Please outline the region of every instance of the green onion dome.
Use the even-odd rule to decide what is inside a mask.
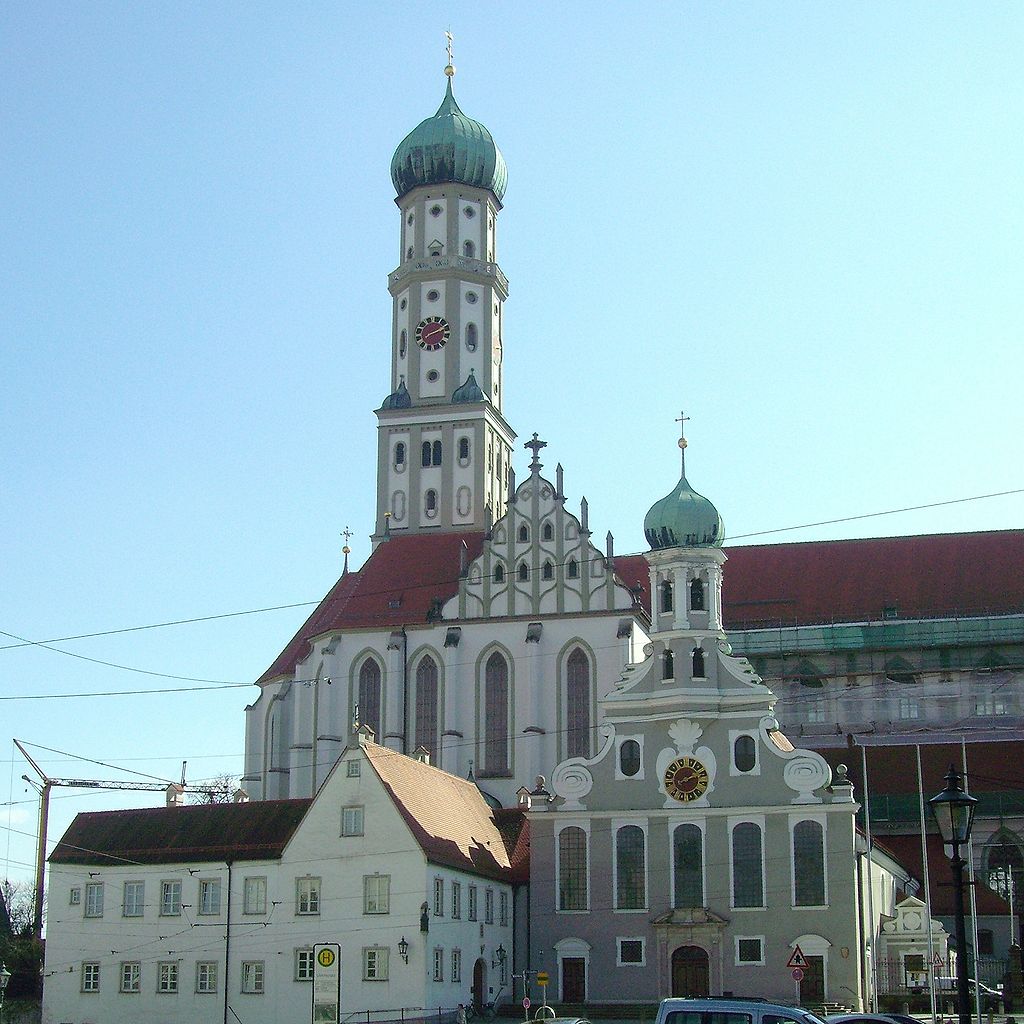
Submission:
[[[454,391],[451,400],[452,404],[470,403],[484,401],[485,397],[476,380],[474,372],[472,368],[466,381]]]
[[[507,186],[507,170],[504,160],[489,131],[481,124],[463,114],[455,101],[450,76],[445,97],[435,115],[421,122],[398,146],[391,163],[391,176],[399,199],[418,186],[455,182],[490,190],[500,202]]]
[[[401,409],[410,408],[412,404],[411,396],[406,386],[403,376],[400,380],[399,387],[383,401],[381,409]]]
[[[687,482],[684,471],[674,489],[651,507],[644,520],[644,531],[649,544],[655,550],[673,547],[721,547],[724,535],[724,524],[717,510],[710,500],[694,491]]]

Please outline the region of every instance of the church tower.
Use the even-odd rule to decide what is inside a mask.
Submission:
[[[497,263],[497,223],[507,180],[506,164],[487,128],[463,114],[453,96],[450,52],[446,94],[436,114],[420,123],[399,145],[390,164],[400,218],[399,267],[388,276],[393,305],[391,391],[378,410],[378,488],[375,545],[391,533],[487,529],[504,511],[514,434],[502,415],[503,304],[508,294],[508,282]]]

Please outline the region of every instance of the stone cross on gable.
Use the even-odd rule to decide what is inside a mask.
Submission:
[[[531,471],[538,472],[543,467],[539,460],[539,451],[543,448],[547,446],[547,442],[539,440],[538,434],[534,432],[532,440],[524,444],[524,448],[532,450],[532,460],[530,466]]]

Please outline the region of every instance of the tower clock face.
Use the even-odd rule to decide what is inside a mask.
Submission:
[[[664,775],[664,784],[666,792],[675,800],[685,803],[698,799],[706,792],[709,784],[709,776],[706,767],[696,758],[685,756],[673,760],[668,766]]]
[[[451,329],[447,321],[442,317],[435,316],[426,318],[419,323],[415,332],[417,344],[423,349],[430,351],[436,351],[443,347],[449,339],[451,334]]]

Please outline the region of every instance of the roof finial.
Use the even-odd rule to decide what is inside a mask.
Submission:
[[[348,542],[353,534],[347,525],[345,529],[341,534],[345,539],[345,543],[343,546],[344,563],[343,570],[343,575],[347,575],[349,571],[348,562],[348,557],[350,553],[350,548]]]
[[[685,478],[685,450],[687,446],[687,442],[685,436],[685,422],[691,418],[684,414],[681,410],[680,417],[676,418],[676,422],[680,422],[680,437],[678,443],[681,454],[681,473]]]
[[[449,29],[445,34],[447,41],[447,65],[444,70],[445,75],[450,79],[455,75],[456,71],[453,61],[452,43],[453,35]]]
[[[542,467],[538,457],[541,449],[547,446],[547,442],[540,440],[537,433],[534,432],[532,440],[525,444],[524,448],[532,450],[532,460],[530,466],[531,471],[535,472],[539,472]]]

